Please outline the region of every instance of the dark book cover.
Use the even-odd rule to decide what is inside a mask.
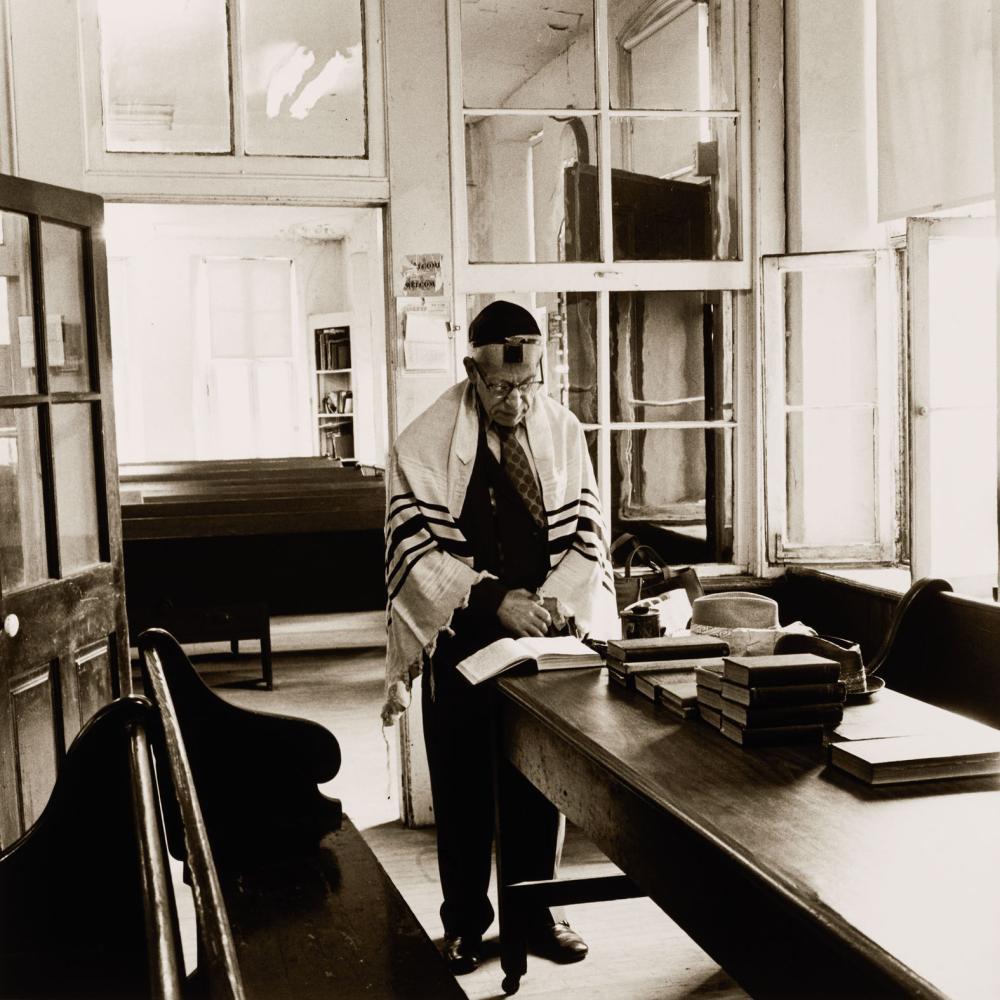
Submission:
[[[835,661],[808,653],[794,653],[751,657],[743,656],[724,657],[724,680],[748,687],[805,683],[831,683],[839,679],[840,665]]]
[[[699,657],[723,657],[729,653],[729,645],[723,641],[710,636],[687,635],[650,638],[612,640],[608,642],[608,659],[627,664],[653,660],[672,660]]]
[[[762,728],[798,724],[811,724],[836,725],[843,719],[843,705],[839,703],[825,704],[810,704],[769,707],[746,706],[723,699],[722,712],[725,717],[746,728]]]
[[[809,704],[843,702],[846,696],[846,687],[843,682],[812,684],[773,685],[761,687],[748,687],[724,681],[721,690],[722,696],[728,700],[748,706],[757,706],[764,707]]]
[[[656,683],[657,697],[658,702],[664,706],[678,708],[695,708],[697,700],[696,686],[693,677],[683,680],[675,679],[662,680]]]
[[[760,728],[747,728],[740,726],[723,716],[721,730],[727,738],[744,747],[756,747],[777,746],[808,742],[820,743],[824,730],[823,725],[791,725]]]

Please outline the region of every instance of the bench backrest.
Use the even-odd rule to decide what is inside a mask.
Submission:
[[[149,742],[153,724],[151,705],[143,699],[123,698],[105,707],[79,733],[68,752],[48,803],[35,824],[0,856],[0,995],[7,997],[179,998],[182,994],[180,940],[163,840]]]
[[[341,761],[339,742],[324,726],[302,719],[241,709],[228,703],[205,685],[174,638],[162,629],[149,629],[138,638],[146,693],[162,713],[175,719],[202,807],[209,841],[218,870],[224,878],[266,858],[294,852],[304,845],[313,846],[326,832],[337,829],[342,817],[340,801],[323,796],[317,786],[338,774]],[[176,832],[169,837],[172,854],[177,850]]]

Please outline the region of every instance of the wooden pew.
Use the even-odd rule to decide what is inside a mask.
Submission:
[[[24,998],[178,998],[188,994],[183,976],[176,907],[171,887],[150,748],[158,733],[153,707],[144,699],[124,697],[103,708],[80,732],[69,750],[50,799],[41,816],[26,834],[0,855],[0,996]],[[190,878],[200,906],[206,953],[223,958],[233,951],[224,910],[216,907],[210,891],[211,855],[191,862]],[[241,998],[237,970],[214,960],[209,964],[213,998]],[[185,802],[185,816],[197,821],[197,803]]]
[[[822,633],[851,638],[861,644],[867,665],[877,666],[888,687],[1000,728],[1000,605],[955,594],[947,581],[932,579],[917,581],[903,597],[869,586],[859,585],[821,575],[800,572],[787,574],[777,592],[783,621],[801,620]]]
[[[263,685],[272,688],[270,616],[276,614],[366,610],[384,606],[383,553],[384,482],[378,470],[340,467],[326,458],[306,458],[148,463],[122,466],[120,477],[127,608],[130,634],[137,635],[151,626],[164,628],[184,643],[228,641],[235,652],[241,639],[260,641]]]
[[[265,998],[289,997],[459,998],[464,996],[434,946],[337,801],[321,794],[316,785],[337,775],[341,761],[338,742],[326,729],[312,722],[240,709],[219,698],[203,683],[174,638],[161,630],[150,630],[139,637],[144,684],[173,738],[164,744],[184,747],[221,883],[247,996]],[[172,854],[180,845],[174,817],[166,814]]]

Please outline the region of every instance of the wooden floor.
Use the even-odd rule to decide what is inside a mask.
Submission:
[[[203,676],[220,694],[238,705],[310,718],[327,726],[339,739],[343,753],[342,772],[323,789],[340,800],[431,937],[438,942],[443,934],[437,911],[440,901],[433,829],[407,830],[398,821],[394,730],[383,736],[380,724],[384,649],[363,647],[366,640],[380,640],[380,616],[355,616],[333,627],[331,645],[342,635],[348,647],[321,652],[279,651],[274,660],[275,691],[267,692],[245,686],[259,675],[259,661],[255,655],[202,654],[196,658]],[[564,998],[569,990],[578,997],[647,1000],[654,998],[735,998],[747,995],[650,901],[644,899],[575,906],[566,911],[571,922],[592,948],[586,962],[564,967],[539,958],[531,958],[518,996],[525,998]],[[477,972],[459,979],[468,996],[477,1000],[502,996],[495,925],[485,939],[485,960]],[[595,874],[612,869],[596,848],[572,828],[568,833],[563,862],[564,872]],[[307,644],[305,622],[288,628],[291,651]],[[275,646],[280,650],[283,644],[279,630]]]

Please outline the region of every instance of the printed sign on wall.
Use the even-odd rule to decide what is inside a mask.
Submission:
[[[414,255],[404,255],[402,268],[403,278],[403,295],[412,296],[443,296],[442,254],[416,254]]]

